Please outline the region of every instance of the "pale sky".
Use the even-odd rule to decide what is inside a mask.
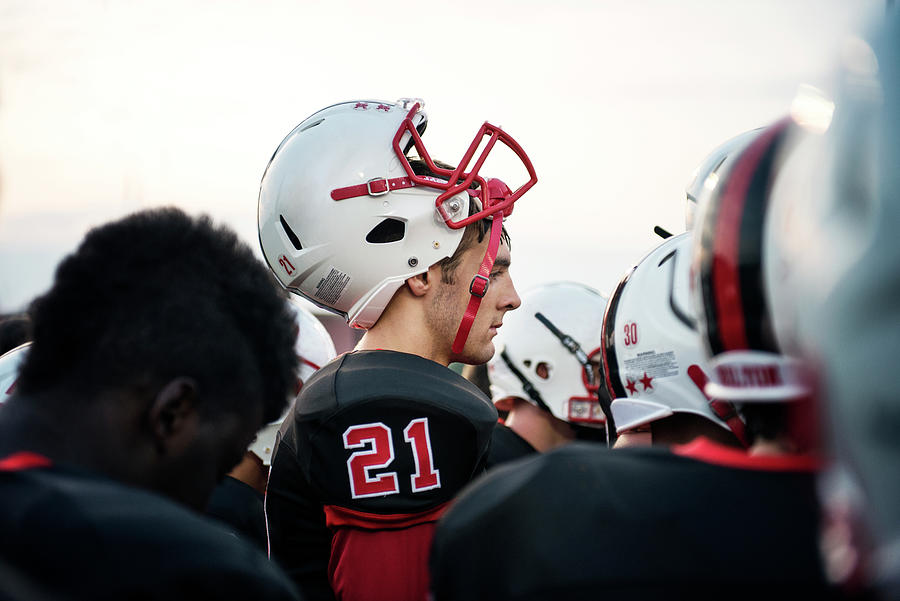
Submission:
[[[651,230],[656,223],[674,232],[684,230],[684,189],[694,169],[715,146],[738,133],[773,121],[785,114],[800,83],[828,89],[842,40],[884,9],[884,0],[646,0],[614,1],[459,0],[447,3],[358,1],[0,0],[0,313],[18,310],[49,286],[55,266],[90,227],[141,208],[172,204],[231,225],[258,252],[256,216],[259,180],[274,149],[293,126],[318,109],[342,100],[423,97],[430,120],[425,142],[434,156],[451,162],[460,157],[483,120],[499,124],[526,148],[540,181],[520,202],[507,224],[513,239],[513,277],[521,291],[546,281],[576,280],[610,293],[622,274],[658,242]]]

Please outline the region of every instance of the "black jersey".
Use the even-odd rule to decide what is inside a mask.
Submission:
[[[463,494],[438,524],[431,556],[432,588],[436,600],[639,599],[820,599],[828,596],[817,550],[818,515],[813,466],[807,457],[754,457],[704,441],[671,451],[655,448],[608,451],[582,442],[496,468]]]
[[[0,597],[15,599],[134,599],[143,600],[254,599],[287,600],[300,598],[290,580],[255,547],[230,533],[219,524],[152,492],[130,487],[104,477],[71,468],[51,465],[48,459],[29,453],[19,453],[0,460],[0,569]]]
[[[248,484],[231,476],[226,475],[213,491],[206,509],[206,514],[218,520],[235,533],[245,537],[250,541],[255,543],[262,551],[267,552],[267,539],[264,506],[264,495]]]
[[[512,429],[506,426],[502,423],[498,422],[495,426],[492,435],[491,445],[487,462],[487,469],[491,469],[497,465],[525,457],[536,452],[536,449],[527,441]]]
[[[471,383],[445,367],[416,355],[387,351],[365,351],[346,354],[318,371],[307,381],[281,431],[272,463],[266,502],[271,554],[311,598],[329,598],[335,591],[340,598],[394,599],[423,598],[427,588],[427,555],[435,522],[460,489],[483,471],[497,412],[486,396]]]

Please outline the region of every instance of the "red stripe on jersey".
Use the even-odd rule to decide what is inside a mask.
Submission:
[[[334,532],[328,568],[329,583],[337,599],[364,599],[368,601],[403,601],[408,600],[423,601],[428,598],[429,582],[428,558],[436,522],[430,522],[406,528],[373,530],[352,528],[339,528]]]
[[[780,455],[752,455],[742,450],[724,446],[703,437],[700,437],[689,443],[682,445],[672,445],[671,450],[675,454],[712,464],[739,469],[745,469],[765,471],[789,471],[812,472],[818,471],[821,467],[821,461],[817,456],[788,454]]]
[[[393,514],[377,514],[360,511],[334,505],[324,505],[327,527],[348,526],[374,530],[404,528],[419,524],[437,521],[448,507],[451,502],[445,502],[431,509],[421,512],[406,514],[399,513]]]
[[[0,471],[9,472],[21,471],[35,468],[48,467],[52,465],[51,460],[42,455],[30,452],[18,452],[0,459]]]

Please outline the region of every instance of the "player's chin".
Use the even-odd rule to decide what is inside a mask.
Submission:
[[[493,342],[489,339],[477,344],[473,344],[471,340],[466,346],[465,351],[465,358],[462,362],[473,365],[478,365],[486,363],[493,357],[495,350]]]

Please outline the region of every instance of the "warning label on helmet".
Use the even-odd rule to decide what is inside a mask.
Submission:
[[[332,267],[329,274],[318,283],[314,296],[326,304],[333,304],[338,300],[350,281],[350,276]]]
[[[627,373],[636,373],[640,374],[644,373],[652,378],[663,378],[677,375],[679,370],[674,351],[659,353],[655,351],[640,352],[636,357],[624,360],[624,371]]]

